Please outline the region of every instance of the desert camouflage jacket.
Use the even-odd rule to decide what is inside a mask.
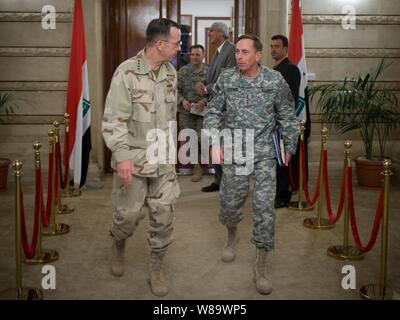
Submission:
[[[134,57],[122,63],[114,73],[106,100],[102,126],[102,132],[106,145],[112,152],[112,167],[116,168],[117,163],[124,160],[132,160],[134,164],[134,175],[153,177],[175,170],[173,163],[168,164],[168,156],[171,149],[175,148],[175,141],[170,135],[169,126],[173,124],[176,119],[177,93],[177,76],[176,71],[171,63],[163,63],[158,70],[158,74],[150,69],[144,57],[144,49]],[[150,129],[160,129],[165,133],[166,149],[166,163],[162,164],[149,162],[145,152],[155,141],[146,141],[146,136]]]

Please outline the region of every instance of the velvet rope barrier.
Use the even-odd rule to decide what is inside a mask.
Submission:
[[[40,183],[40,174],[41,176],[40,168],[35,168],[35,197],[34,220],[34,225],[32,237],[31,244],[28,243],[27,229],[26,226],[23,195],[22,188],[19,196],[21,205],[20,211],[21,225],[21,231],[22,245],[25,256],[28,260],[34,257],[36,250],[37,243],[38,237],[39,221],[40,199],[41,190]]]
[[[68,187],[69,173],[69,161],[68,157],[69,153],[69,131],[67,126],[66,129],[64,139],[64,151],[63,155],[64,171],[64,175],[62,184],[62,188],[64,189]]]
[[[320,188],[321,163],[319,164],[318,175],[317,181],[314,193],[313,199],[310,198],[309,189],[306,172],[305,156],[301,157],[301,167],[303,171],[303,182],[305,197],[308,204],[311,207],[315,204],[318,199]],[[302,154],[305,155],[305,148],[304,141],[301,141],[300,144]]]
[[[40,174],[41,194],[41,204],[42,224],[45,229],[49,226],[50,222],[52,206],[53,181],[54,159],[54,154],[52,150],[49,153],[49,166],[47,194],[46,207],[44,207],[43,191],[42,184],[42,177]]]
[[[345,188],[346,166],[343,167],[340,186],[340,190],[339,203],[337,211],[334,216],[333,211],[331,205],[331,201],[329,185],[328,168],[328,159],[327,150],[325,150],[323,156],[324,160],[323,161],[323,166],[324,174],[323,172],[324,182],[325,192],[326,206],[328,213],[328,218],[332,223],[336,223],[340,218],[343,212],[344,204],[345,192]]]
[[[69,165],[68,161],[69,147],[69,124],[68,119],[69,115],[65,113],[65,132],[64,147],[63,160],[61,163],[61,150],[60,141],[59,128],[60,124],[57,120],[53,123],[55,130],[55,140],[56,166],[59,166],[59,180],[61,184],[61,189],[66,189],[68,185],[69,173]],[[62,164],[64,164],[64,169],[63,171]],[[64,170],[64,175],[63,173]]]
[[[366,252],[370,251],[373,247],[376,241],[379,230],[380,225],[382,220],[383,208],[384,190],[382,189],[379,195],[378,203],[376,211],[375,216],[373,227],[370,238],[366,246],[363,246],[361,242],[359,233],[356,221],[356,216],[355,212],[354,199],[352,187],[352,168],[349,166],[347,174],[347,181],[349,193],[349,202],[350,218],[353,236],[357,247],[359,251]]]
[[[57,149],[56,147],[55,158],[55,166],[54,185],[54,194],[53,201],[54,206],[58,206],[59,189],[60,181],[60,168],[59,161],[60,163],[59,152],[58,154]]]

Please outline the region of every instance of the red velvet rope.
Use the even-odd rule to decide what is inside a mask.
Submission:
[[[363,252],[367,252],[371,250],[374,245],[376,241],[380,226],[383,212],[383,204],[384,192],[383,187],[379,196],[378,205],[376,210],[373,228],[371,234],[370,239],[366,246],[363,246],[360,239],[359,233],[356,222],[356,221],[353,192],[352,187],[352,169],[350,166],[348,169],[348,176],[347,180],[349,193],[349,204],[350,218],[353,236],[355,241],[355,243],[358,249]]]
[[[52,199],[53,183],[54,153],[50,151],[49,156],[49,166],[47,194],[46,207],[44,207],[43,193],[42,182],[42,177],[40,174],[41,196],[41,204],[42,224],[45,229],[49,226],[50,222],[51,213],[52,205]]]
[[[63,175],[62,165],[61,160],[61,152],[60,141],[56,142],[56,157],[55,155],[56,161],[56,165],[58,168],[59,181],[61,182],[61,188],[64,189],[67,187],[69,170],[69,166],[66,166],[66,168],[64,168],[65,174]],[[64,149],[64,164],[65,162],[65,151]]]
[[[64,175],[62,184],[62,188],[65,189],[67,187],[69,176],[69,161],[68,157],[69,153],[69,131],[67,131],[65,132],[64,143],[64,152],[63,156],[64,160],[63,159],[64,167]]]
[[[26,258],[29,259],[33,258],[36,252],[36,249],[38,237],[39,221],[40,199],[41,190],[40,185],[40,174],[41,176],[40,168],[35,168],[35,197],[34,220],[34,225],[32,237],[31,244],[28,244],[28,240],[26,224],[25,217],[23,195],[22,188],[19,196],[21,205],[19,214],[21,219],[21,234],[23,250]]]
[[[305,152],[305,148],[304,141],[300,141],[301,147],[301,156],[300,154],[302,168],[303,172],[303,184],[305,196],[307,202],[309,206],[313,206],[316,202],[318,198],[320,189],[320,186],[321,162],[318,171],[318,176],[316,186],[314,191],[314,195],[312,201],[310,198],[309,189],[306,172],[305,156],[304,158]]]
[[[61,153],[57,152],[57,148],[56,146],[55,157],[55,168],[54,187],[54,205],[57,206],[58,204],[59,187],[60,171],[61,167],[60,162],[60,154]]]
[[[328,212],[328,216],[329,220],[333,223],[336,223],[340,218],[342,214],[344,205],[345,185],[346,166],[344,166],[341,177],[340,192],[339,203],[337,211],[335,215],[336,216],[334,216],[331,205],[330,192],[329,188],[328,165],[328,159],[327,150],[324,150],[323,158],[324,164],[323,168],[324,172],[324,183],[325,191],[326,207]]]

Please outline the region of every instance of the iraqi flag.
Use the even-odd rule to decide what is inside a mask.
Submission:
[[[291,22],[289,40],[289,51],[288,55],[290,60],[297,65],[301,74],[301,80],[299,90],[299,98],[296,104],[296,114],[299,120],[307,120],[306,106],[305,93],[307,85],[307,76],[305,56],[304,42],[303,35],[303,28],[301,11],[299,1],[301,0],[292,0],[292,7]]]
[[[69,166],[74,172],[73,180],[75,185],[83,186],[85,183],[88,169],[89,159],[89,154],[91,149],[91,145],[90,122],[91,124],[87,63],[86,59],[85,40],[84,26],[82,6],[81,0],[75,0],[73,19],[72,38],[68,83],[67,104],[66,112],[70,114],[69,135],[69,148],[68,152]]]

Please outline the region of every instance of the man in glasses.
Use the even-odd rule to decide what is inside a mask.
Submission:
[[[218,47],[211,61],[208,72],[207,79],[197,85],[197,89],[200,95],[207,97],[208,100],[211,99],[213,92],[213,87],[222,71],[228,68],[236,66],[235,53],[235,46],[229,39],[229,28],[224,22],[214,22],[211,26],[208,32],[209,42]],[[220,165],[214,163],[213,167],[215,171],[215,175],[214,182],[210,185],[202,188],[201,192],[214,192],[219,191],[222,174],[222,169]]]
[[[124,272],[124,254],[126,239],[132,235],[144,215],[143,208],[146,204],[149,210],[148,242],[150,249],[149,284],[154,295],[165,296],[169,290],[163,267],[163,258],[172,241],[174,214],[174,203],[180,192],[176,176],[174,163],[156,163],[148,160],[146,152],[152,143],[145,138],[151,129],[161,130],[166,135],[167,151],[175,146],[167,144],[170,140],[169,133],[169,122],[175,121],[177,101],[177,76],[176,71],[170,62],[180,49],[181,30],[178,24],[168,19],[155,19],[150,22],[146,31],[146,46],[134,57],[122,63],[115,71],[107,97],[103,120],[102,131],[107,146],[112,152],[112,166],[115,170],[112,194],[112,199],[115,210],[111,231],[113,238],[111,269],[113,275],[122,276]]]

